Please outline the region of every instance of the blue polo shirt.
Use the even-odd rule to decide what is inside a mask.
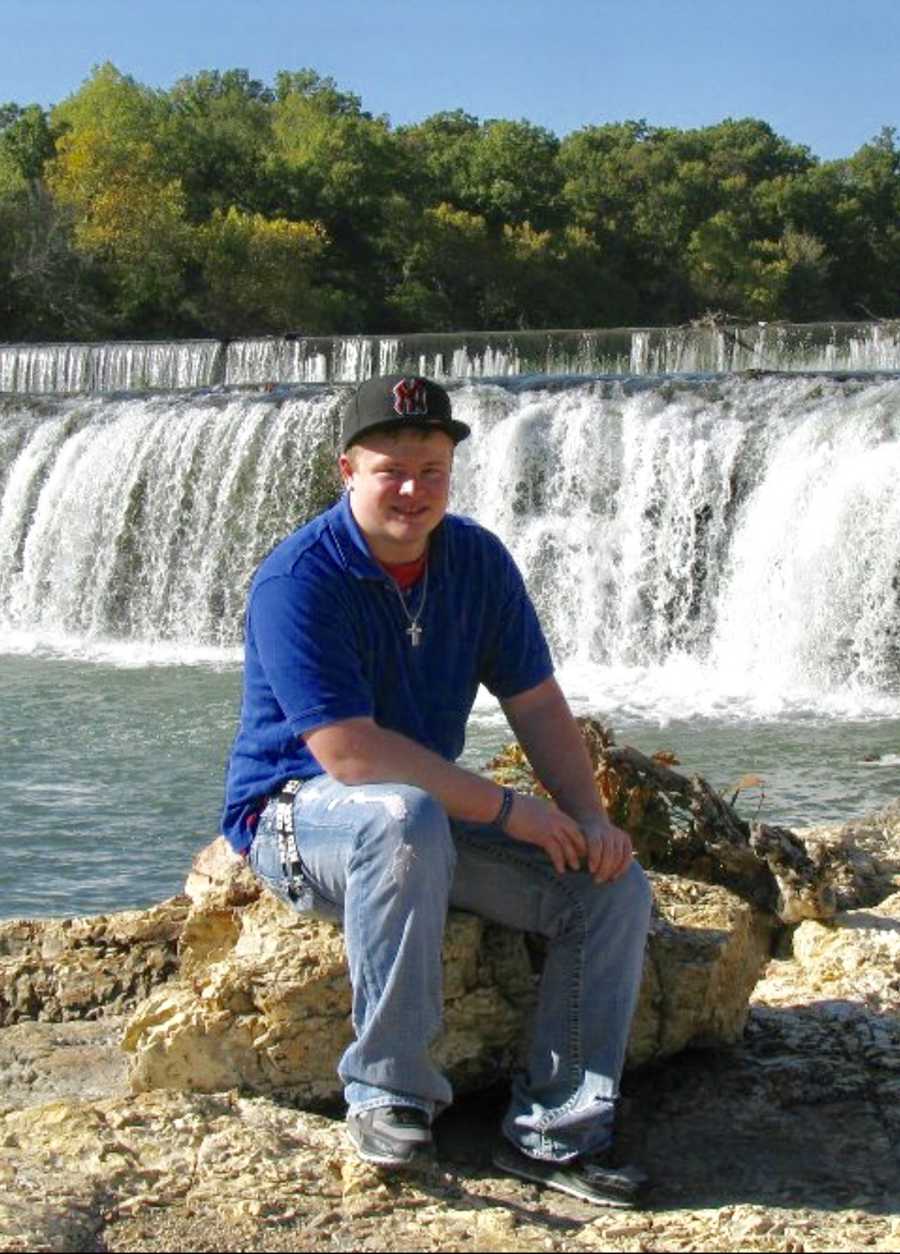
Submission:
[[[251,584],[246,615],[244,684],[240,721],[227,772],[223,832],[237,852],[245,851],[253,839],[249,820],[289,778],[307,779],[324,772],[302,738],[314,728],[354,717],[369,717],[452,761],[463,751],[466,725],[480,682],[501,700],[529,690],[553,674],[549,650],[520,573],[499,538],[467,518],[448,514],[430,538],[426,604],[419,620],[422,640],[413,648],[407,633],[409,619],[395,584],[374,559],[344,497],[335,506],[286,538],[262,562]],[[422,600],[423,580],[406,594],[410,614],[415,615]]]

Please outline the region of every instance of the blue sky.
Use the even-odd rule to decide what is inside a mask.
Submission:
[[[900,0],[878,0],[830,5],[824,0],[616,0],[446,0],[441,6],[418,0],[73,0],[1,0],[0,101],[54,103],[74,91],[97,63],[108,60],[143,83],[164,88],[197,69],[242,67],[269,83],[277,70],[309,66],[362,96],[365,109],[388,114],[395,124],[418,120],[438,110],[460,107],[479,117],[527,118],[563,135],[585,124],[641,117],[656,125],[703,126],[727,117],[756,116],[823,158],[849,155],[886,125],[900,126]]]

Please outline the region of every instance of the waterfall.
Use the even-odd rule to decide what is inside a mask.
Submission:
[[[746,370],[859,372],[900,370],[900,322],[877,324],[760,325],[749,327],[704,327],[422,334],[399,336],[271,337],[231,341],[226,345],[210,340],[112,344],[0,345],[0,392],[62,394],[228,386],[247,387],[285,383],[353,383],[380,373],[422,374],[443,379],[505,378],[525,374],[582,375],[617,375],[704,374]]]
[[[900,378],[728,377],[706,379],[468,381],[452,384],[455,411],[474,431],[458,449],[452,506],[500,533],[519,562],[569,685],[603,695],[617,687],[648,706],[720,710],[827,709],[829,701],[853,700],[856,712],[900,710]],[[91,653],[109,647],[206,657],[237,656],[246,585],[258,561],[278,539],[332,499],[335,420],[346,388],[309,384],[269,391],[0,400],[0,648]]]
[[[29,642],[77,650],[84,642],[113,639],[219,647],[239,641],[244,592],[255,565],[284,533],[319,509],[331,490],[333,394],[280,398],[213,395],[198,399],[162,395],[109,401],[97,399],[0,410],[0,636],[17,649]]]
[[[221,381],[223,351],[218,340],[160,342],[120,342],[97,344],[0,345],[0,392],[38,394],[107,392],[126,390],[195,388]]]
[[[456,412],[473,426],[473,437],[460,449],[455,505],[500,533],[512,549],[541,610],[557,659],[567,666],[571,684],[595,684],[601,670],[606,683],[670,685],[683,708],[723,711],[733,697],[745,711],[826,704],[830,693],[887,694],[892,709],[900,706],[900,382],[730,377],[716,380],[618,384],[596,383],[529,390],[483,386],[457,393]]]

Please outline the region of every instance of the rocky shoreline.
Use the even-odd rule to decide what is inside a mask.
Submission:
[[[187,883],[187,895],[151,909],[92,919],[0,923],[0,1250],[97,1251],[164,1250],[897,1250],[900,1234],[900,802],[860,822],[804,834],[806,842],[841,850],[841,865],[865,867],[865,904],[844,883],[844,911],[780,927],[720,886],[657,875],[658,913],[624,1088],[622,1142],[657,1181],[648,1211],[606,1212],[502,1177],[490,1165],[489,1148],[503,1099],[502,1078],[527,1009],[532,959],[521,941],[458,915],[449,928],[445,970],[448,1030],[439,1048],[463,1095],[437,1125],[438,1163],[428,1174],[392,1179],[358,1163],[344,1140],[330,1060],[347,1020],[340,951],[326,925],[296,920],[213,850]],[[307,1053],[293,1046],[300,1024],[306,1033]]]

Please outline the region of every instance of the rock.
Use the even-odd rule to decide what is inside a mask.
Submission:
[[[876,904],[900,890],[900,799],[881,809],[844,824],[815,826],[797,833],[816,860],[822,863],[828,861],[838,912]]]
[[[746,1031],[739,1036],[745,991],[723,1011],[723,986],[750,980],[755,956],[766,953],[767,925],[732,893],[666,875],[653,875],[658,906],[631,1060],[720,1033],[738,1040],[717,1050],[682,1050],[662,1066],[629,1071],[624,1080],[622,1150],[644,1164],[656,1182],[651,1211],[623,1218],[495,1173],[488,1152],[502,1104],[480,1097],[457,1102],[437,1123],[439,1164],[423,1176],[382,1176],[356,1162],[338,1122],[261,1097],[167,1091],[125,1094],[108,1052],[112,1016],[85,1023],[21,1023],[0,1033],[0,1251],[105,1249],[113,1251],[408,1249],[589,1249],[897,1249],[900,1165],[900,1034],[896,1033],[900,893],[873,908],[842,911],[831,923],[805,921],[793,933],[797,956],[771,961],[753,993]],[[264,893],[240,906],[221,881],[212,892],[201,892],[181,933],[185,975],[155,989],[148,1001],[195,983],[198,990],[228,987],[216,969],[241,960],[259,967],[261,986],[232,987],[239,1008],[252,991],[274,1039],[304,996],[346,997],[335,928],[301,971],[302,946],[295,932],[311,928]],[[447,941],[448,994],[460,1005],[490,979],[509,1001],[516,1033],[534,981],[520,938],[456,915]],[[295,969],[289,980],[264,981],[283,953]],[[478,1000],[459,1029],[478,1043]],[[9,1105],[77,1092],[79,1096],[12,1111]],[[40,928],[26,935],[34,951]]]
[[[185,884],[184,893],[195,906],[205,902],[208,910],[213,902],[224,908],[246,904],[256,899],[260,893],[259,883],[247,864],[246,859],[235,853],[225,838],[221,836],[202,848],[193,860],[192,867]]]
[[[770,955],[771,925],[743,900],[719,886],[698,883],[678,877],[651,873],[656,910],[649,935],[643,982],[629,1042],[627,1065],[634,1067],[668,1057],[689,1046],[711,1046],[731,1044],[740,1038],[747,1018],[750,996]]]
[[[423,1173],[383,1174],[357,1162],[337,1121],[280,1105],[269,1098],[159,1092],[94,1101],[64,1101],[0,1115],[0,1251],[104,1249],[108,1251],[350,1249],[406,1250],[677,1249],[896,1249],[896,1175],[885,1161],[884,1145],[846,1147],[842,1137],[859,1113],[848,1108],[842,1128],[832,1127],[834,1112],[815,1104],[794,1112],[749,1085],[753,1070],[737,1061],[732,1071],[674,1065],[668,1080],[657,1068],[644,1075],[632,1098],[643,1160],[657,1179],[651,1211],[624,1217],[448,1157],[442,1147],[442,1119],[437,1126],[440,1163]],[[865,1199],[853,1180],[868,1168],[870,1187]]]
[[[897,1173],[900,1138],[900,892],[872,908],[842,912],[827,924],[806,920],[795,931],[793,958],[771,962],[755,991],[745,1046],[758,1059],[757,1072],[767,1088],[766,1100],[798,1107],[806,1103],[870,1109],[869,1128],[855,1134],[878,1159],[880,1170]],[[843,1125],[830,1148],[848,1160],[861,1149]],[[860,1191],[872,1181],[872,1167],[846,1177]]]
[[[182,977],[155,990],[133,1013],[122,1043],[132,1057],[131,1083],[137,1092],[160,1088],[213,1092],[237,1087],[263,1093],[283,1093],[306,1106],[321,1107],[341,1098],[336,1063],[352,1036],[349,986],[341,930],[331,923],[299,916],[266,891],[244,906],[222,906],[229,893],[227,877],[198,899],[183,927],[181,942]],[[720,887],[695,884],[670,876],[654,876],[659,915],[653,925],[643,987],[631,1037],[629,1064],[633,1066],[666,1056],[688,1045],[733,1042],[743,1029],[750,993],[769,954],[770,929],[747,904]],[[524,1025],[533,1006],[535,982],[525,938],[465,914],[450,912],[444,946],[444,1027],[433,1053],[459,1092],[480,1088],[509,1073],[521,1053]]]
[[[0,1109],[25,1106],[62,1098],[98,1098],[128,1091],[126,1058],[119,1045],[126,1020],[125,1016],[105,1015],[95,1020],[54,1023],[24,1021],[0,1030]]]
[[[900,891],[876,906],[841,913],[826,925],[812,921],[803,922],[793,936],[793,956],[802,972],[805,988],[818,997],[864,1003],[869,1010],[895,1020],[900,1013]],[[900,1071],[900,1051],[895,1060]]]
[[[182,943],[185,977],[157,990],[136,1009],[122,1044],[134,1056],[132,1079],[135,1089],[169,1088],[211,1092],[238,1086],[260,1092],[286,1092],[305,1105],[319,1106],[339,1098],[336,1061],[352,1038],[349,985],[341,930],[333,924],[299,916],[266,891],[256,901],[233,913],[231,926],[218,931],[220,944],[211,949],[202,903],[187,922]],[[445,1028],[435,1054],[461,1084],[488,1083],[509,1066],[521,1015],[512,998],[531,995],[532,979],[523,939],[495,928],[483,945],[484,924],[473,916],[454,914],[448,922],[445,941]],[[191,950],[191,939],[202,936],[202,952]]]
[[[177,945],[190,903],[186,898],[174,898],[148,910],[133,910],[102,916],[57,920],[12,920],[0,923],[0,1027],[26,1020],[54,1022],[91,1018],[131,1008],[157,985],[166,981],[178,968]]]

